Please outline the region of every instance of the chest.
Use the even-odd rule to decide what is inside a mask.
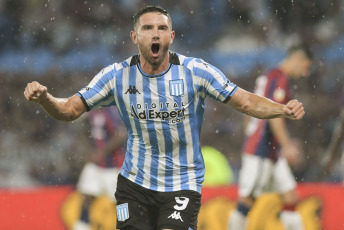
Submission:
[[[176,123],[176,121],[183,121],[188,116],[193,115],[194,100],[196,96],[191,74],[184,69],[176,66],[171,68],[170,70],[163,75],[155,77],[150,77],[144,76],[141,72],[134,68],[130,70],[126,74],[128,77],[116,82],[117,89],[118,89],[116,97],[119,102],[131,117],[135,119],[142,120],[161,121],[171,123]]]

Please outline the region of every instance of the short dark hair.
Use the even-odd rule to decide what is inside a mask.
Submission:
[[[135,13],[133,17],[133,24],[134,28],[139,19],[143,14],[155,12],[156,13],[160,13],[168,17],[171,26],[172,28],[172,20],[169,14],[166,10],[159,6],[151,6],[149,5],[144,7]]]
[[[294,45],[289,48],[287,53],[288,57],[295,53],[296,52],[297,52],[301,51],[307,59],[312,60],[313,60],[313,54],[308,45],[304,43],[300,43],[295,45]]]

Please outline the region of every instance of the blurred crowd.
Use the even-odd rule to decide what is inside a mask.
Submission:
[[[344,0],[338,0],[300,0],[282,1],[266,0],[162,1],[118,0],[76,1],[58,0],[31,1],[19,0],[1,0],[0,5],[0,170],[0,186],[24,186],[46,184],[74,184],[91,148],[89,126],[84,116],[72,123],[58,122],[47,116],[41,108],[24,100],[23,91],[28,82],[37,80],[46,85],[52,94],[61,97],[71,96],[88,83],[97,72],[107,65],[124,59],[136,53],[137,49],[130,40],[129,33],[132,28],[132,14],[143,5],[160,5],[170,12],[176,37],[171,49],[184,55],[200,57],[221,69],[228,77],[242,88],[253,91],[255,78],[282,60],[289,45],[301,41],[307,42],[314,52],[315,60],[311,76],[293,83],[294,96],[303,102],[307,113],[303,121],[290,123],[291,132],[302,147],[303,161],[293,169],[298,181],[339,181],[339,169],[334,169],[330,175],[323,175],[320,167],[324,152],[328,144],[344,98],[343,80],[344,46]],[[225,105],[208,100],[202,135],[202,144],[213,146],[226,155],[235,175],[239,170],[241,147],[244,139],[243,126],[243,115]]]

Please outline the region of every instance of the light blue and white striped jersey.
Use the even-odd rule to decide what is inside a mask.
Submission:
[[[157,75],[149,75],[143,72],[139,63],[139,56],[135,55],[120,63],[115,63],[105,68],[94,77],[87,87],[81,89],[78,93],[88,110],[106,106],[116,105],[128,131],[128,140],[126,156],[120,174],[141,186],[156,191],[166,192],[184,190],[194,190],[200,193],[205,171],[200,142],[200,135],[204,111],[204,99],[208,96],[218,101],[227,102],[236,91],[237,86],[229,81],[218,69],[200,59],[188,57],[171,52],[169,69]]]

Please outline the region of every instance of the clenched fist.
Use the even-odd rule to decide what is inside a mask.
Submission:
[[[27,84],[24,93],[25,98],[30,101],[33,101],[40,104],[41,103],[46,99],[47,95],[47,87],[42,85],[36,81],[34,81],[32,82]]]
[[[305,114],[304,108],[302,104],[296,100],[290,100],[285,106],[284,104],[283,110],[285,114],[286,114],[289,119],[296,120],[300,120]]]

